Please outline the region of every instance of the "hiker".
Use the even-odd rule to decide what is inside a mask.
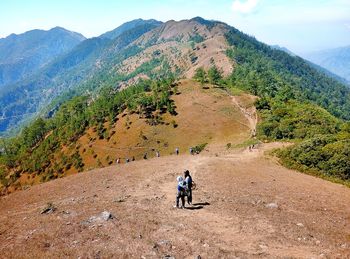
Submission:
[[[189,170],[185,170],[184,174],[185,180],[186,189],[187,203],[190,205],[192,205],[192,193],[193,181],[191,176]]]
[[[147,153],[145,153],[143,157],[143,159],[145,159],[146,161],[147,157]]]
[[[120,164],[120,158],[117,158],[116,163],[116,164]]]
[[[182,176],[178,176],[177,179],[177,190],[176,201],[176,205],[173,207],[180,208],[185,208],[185,194],[186,190],[185,189],[186,187]],[[181,201],[182,205],[183,206],[179,207],[179,202],[181,198]]]
[[[156,151],[156,157],[160,157],[160,155],[159,151]]]
[[[126,158],[126,163],[129,163],[129,158]]]
[[[179,150],[178,146],[175,150],[175,154],[178,155],[179,155]]]
[[[190,147],[189,151],[192,156],[193,154],[193,149],[194,148]]]

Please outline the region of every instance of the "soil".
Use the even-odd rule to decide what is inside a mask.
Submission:
[[[36,186],[1,198],[0,203],[0,257],[6,258],[159,258],[168,255],[178,258],[193,258],[199,255],[204,258],[350,258],[350,190],[346,187],[286,169],[264,155],[264,151],[282,145],[278,144],[263,144],[251,152],[246,149],[224,151],[219,155],[212,154],[210,150],[194,156],[184,154],[157,158],[104,168],[74,175]],[[186,209],[173,208],[175,201],[176,179],[185,169],[189,169],[198,187],[193,192],[194,201],[192,206],[186,205]],[[91,217],[100,215],[104,210],[109,212],[115,217],[106,221],[88,222]],[[48,202],[58,209],[49,214],[40,213]]]

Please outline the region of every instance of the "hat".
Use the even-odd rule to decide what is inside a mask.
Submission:
[[[183,177],[182,176],[178,176],[177,179],[178,182],[182,182],[183,181]]]

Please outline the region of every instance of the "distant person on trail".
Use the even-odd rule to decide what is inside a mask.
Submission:
[[[191,176],[189,170],[185,170],[184,174],[185,180],[186,189],[187,203],[190,205],[192,205],[192,193],[193,181]]]
[[[147,153],[145,153],[143,157],[143,159],[145,159],[146,161],[147,157]]]
[[[156,157],[160,157],[160,155],[159,151],[156,151]]]
[[[176,201],[176,205],[174,207],[178,208],[185,208],[185,195],[186,189],[185,191],[186,186],[184,180],[182,176],[178,176],[177,179],[177,190]],[[179,204],[180,198],[181,200],[182,206],[180,207]]]
[[[126,158],[126,163],[129,163],[129,158]]]
[[[192,156],[193,154],[193,149],[194,148],[190,147],[189,151]]]
[[[120,164],[120,159],[119,157],[116,161],[116,164]]]
[[[135,161],[135,157],[133,155],[132,160],[133,161]]]
[[[175,150],[175,154],[178,155],[179,155],[179,150],[178,146]]]

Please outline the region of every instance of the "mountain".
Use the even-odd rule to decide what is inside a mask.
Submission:
[[[153,29],[156,26],[146,22],[146,24],[137,26],[120,34],[118,37],[113,40],[98,37],[85,40],[76,46],[70,51],[61,55],[43,67],[35,74],[13,84],[9,85],[4,89],[0,89],[0,132],[18,128],[18,123],[22,123],[31,119],[47,106],[57,97],[82,83],[83,81],[88,79],[96,72],[103,69],[104,64],[112,61],[108,60],[117,58],[120,54],[120,59],[124,58],[127,51],[119,53],[125,47],[141,35],[149,30]]]
[[[195,73],[197,69],[202,68],[207,71],[214,66],[234,83],[259,96],[274,96],[286,88],[291,89],[292,95],[301,100],[308,100],[323,107],[338,117],[346,119],[350,118],[349,88],[314,68],[307,62],[299,57],[291,56],[283,51],[276,50],[266,45],[228,25],[217,21],[210,21],[198,17],[188,20],[176,21],[172,20],[161,24],[147,21],[137,20],[138,25],[125,31],[115,38],[102,37],[86,40],[72,50],[46,66],[36,75],[10,86],[6,90],[0,91],[0,106],[2,113],[2,119],[0,125],[0,130],[4,131],[15,128],[26,119],[31,119],[30,113],[48,112],[48,104],[54,102],[50,109],[56,107],[73,96],[96,92],[101,88],[108,86],[119,88],[124,88],[142,78],[155,79],[172,76],[176,78],[183,77],[191,78]]]
[[[124,32],[132,29],[141,25],[143,26],[145,25],[149,25],[157,27],[158,26],[162,24],[162,22],[153,19],[147,20],[140,19],[136,19],[125,23],[121,25],[115,29],[107,32],[99,36],[101,38],[105,38],[113,40],[114,39],[121,35]]]
[[[309,53],[304,55],[305,58],[318,65],[347,80],[350,81],[350,46],[345,46],[347,47],[342,47],[338,48],[325,50]]]
[[[0,40],[0,88],[4,87],[4,85],[13,83],[36,72],[42,67],[53,60],[60,55],[69,51],[85,39],[83,35],[58,27],[52,29],[47,31],[41,30],[32,30],[19,35],[13,34]]]
[[[282,47],[278,45],[272,45],[270,46],[274,49],[283,51],[292,56],[296,56],[294,53],[285,47]]]

